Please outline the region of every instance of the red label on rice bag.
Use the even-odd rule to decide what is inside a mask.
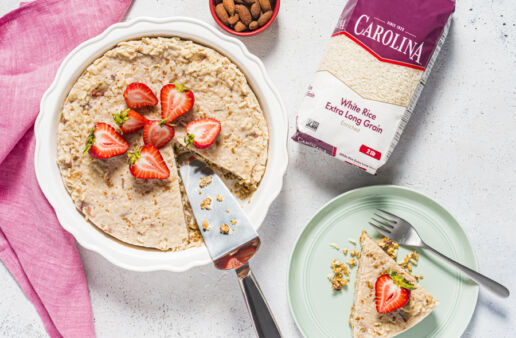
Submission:
[[[359,150],[360,152],[369,156],[377,160],[380,160],[381,158],[381,152],[375,150],[367,146],[363,145],[362,144]]]
[[[405,65],[414,68],[424,70],[437,44],[442,31],[455,7],[455,0],[370,0],[365,1],[355,0],[349,0],[341,15],[333,36],[342,34],[346,35],[382,61]]]

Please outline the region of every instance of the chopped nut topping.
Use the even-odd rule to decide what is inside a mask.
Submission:
[[[410,270],[411,272],[411,268],[412,267],[408,268],[412,262],[413,265],[417,265],[417,263],[419,256],[416,251],[414,251],[409,254],[407,254],[400,265],[401,266]]]
[[[337,250],[340,250],[340,247],[335,243],[331,243],[330,246],[331,247]]]
[[[203,219],[202,223],[202,227],[204,231],[206,231],[210,230],[208,221],[205,219]]]
[[[228,209],[226,209],[226,213],[229,213],[231,211]]]
[[[201,195],[202,194],[202,190],[198,190],[199,195]]]
[[[385,237],[376,243],[389,255],[389,256],[395,260],[396,260],[398,251],[398,243],[392,241],[386,237]]]
[[[354,258],[350,258],[347,262],[347,264],[351,267],[353,267],[357,265],[358,264],[356,259]]]
[[[223,201],[223,197],[219,194],[217,194],[216,199],[217,201],[222,202]]]
[[[360,254],[359,253],[357,250],[350,250],[350,253],[351,257],[356,257],[358,258]]]
[[[229,224],[228,226],[225,222],[224,224],[221,225],[219,229],[220,231],[220,233],[225,234],[229,234],[230,230]]]
[[[200,206],[202,210],[212,210],[211,204],[212,200],[212,198],[208,196],[209,197],[207,197],[201,201]]]
[[[212,183],[212,175],[208,175],[210,176],[206,176],[202,177],[199,183],[199,187],[201,188],[205,188],[207,186]]]
[[[238,224],[237,223],[237,221],[233,219],[230,219],[230,222],[234,225]]]
[[[358,244],[357,243],[357,241],[355,239],[351,238],[349,238],[348,241],[354,245]]]
[[[330,266],[333,272],[334,273],[330,273],[328,277],[331,283],[331,288],[334,290],[341,290],[343,286],[347,285],[349,278],[349,270],[343,262],[338,261],[334,258]],[[346,276],[346,278],[343,277]]]
[[[345,254],[345,256],[348,252],[348,249],[346,248],[342,250],[343,254]]]

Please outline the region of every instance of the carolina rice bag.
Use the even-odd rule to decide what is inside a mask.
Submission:
[[[337,158],[373,174],[387,161],[397,143],[424,86],[439,51],[447,35],[455,5],[455,0],[349,0],[342,13],[322,61],[308,89],[297,116],[297,131],[293,137],[295,141],[317,148]]]

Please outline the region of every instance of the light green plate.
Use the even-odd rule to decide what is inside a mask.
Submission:
[[[349,256],[331,247],[330,243],[337,243],[341,248],[360,249],[358,240],[362,230],[366,230],[375,240],[382,237],[367,223],[377,208],[381,208],[396,214],[410,222],[417,230],[425,242],[441,252],[473,269],[477,268],[476,259],[467,236],[457,221],[441,206],[429,198],[412,190],[396,186],[371,186],[350,191],[337,197],[324,206],[309,222],[300,235],[292,253],[288,275],[288,293],[291,310],[299,329],[307,337],[351,337],[351,329],[348,323],[348,319],[352,305],[356,267],[352,269],[350,284],[341,291],[332,291],[327,276],[331,272],[330,264],[334,257],[346,262]],[[436,309],[420,323],[404,333],[399,337],[460,337],[470,320],[477,302],[478,290],[477,285],[437,258],[418,249],[420,254],[419,263],[413,270],[414,275],[425,275],[419,283],[441,302]],[[401,261],[411,248],[400,248],[397,261]],[[349,237],[358,241],[356,246],[349,242]]]

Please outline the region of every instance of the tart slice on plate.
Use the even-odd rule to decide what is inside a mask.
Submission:
[[[416,325],[432,312],[439,302],[417,282],[416,278],[408,273],[378,245],[364,230],[360,238],[361,250],[355,284],[354,299],[349,320],[353,333],[353,337],[393,337]]]

